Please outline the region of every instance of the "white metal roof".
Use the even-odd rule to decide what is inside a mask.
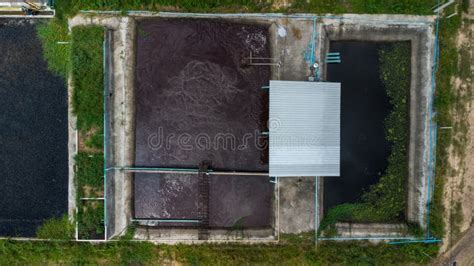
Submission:
[[[322,82],[288,81],[270,80],[269,138],[269,176],[340,176],[340,116],[341,88],[340,83]]]

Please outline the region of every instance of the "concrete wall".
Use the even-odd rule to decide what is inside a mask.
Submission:
[[[364,224],[356,223],[337,223],[336,227],[339,237],[355,238],[360,237],[403,237],[407,236],[408,232],[408,227],[404,224],[393,224],[371,223]]]
[[[113,15],[93,16],[79,15],[69,20],[69,28],[81,25],[96,25],[103,26],[110,32],[106,35],[110,43],[108,53],[110,57],[108,61],[109,70],[105,78],[109,83],[107,100],[108,104],[107,138],[107,167],[112,168],[133,165],[134,147],[134,66],[134,46],[135,26],[133,18],[125,17],[120,17]],[[107,173],[106,192],[106,237],[109,239],[124,232],[131,221],[132,215],[132,181],[131,174],[114,169],[110,169]]]
[[[350,40],[367,41],[410,41],[412,49],[411,62],[410,109],[409,160],[408,164],[407,201],[406,217],[408,221],[418,223],[421,227],[426,228],[426,215],[427,205],[430,200],[428,196],[427,189],[430,129],[430,110],[432,106],[432,97],[431,93],[434,34],[433,25],[434,17],[373,15],[348,15],[335,19],[331,18],[321,20],[319,38],[321,57],[322,59],[328,50],[330,41]],[[322,67],[322,77],[324,78],[326,74],[324,67]],[[320,205],[322,209],[322,201]]]

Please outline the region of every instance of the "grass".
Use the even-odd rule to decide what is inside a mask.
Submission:
[[[346,13],[363,13],[374,14],[378,13],[393,14],[406,14],[431,15],[432,13],[431,9],[436,1],[428,0],[386,0],[382,1],[378,0],[353,0],[349,1],[343,0],[317,0],[313,1],[299,0],[295,0],[293,7],[289,10],[296,11],[301,11],[315,13],[333,13],[337,14]]]
[[[102,132],[103,126],[103,94],[104,87],[103,82],[104,78],[103,69],[103,52],[104,28],[97,26],[81,26],[72,28],[71,60],[72,66],[72,81],[74,89],[72,102],[73,110],[77,117],[77,128],[83,132],[89,130],[93,127],[99,128],[99,131]]]
[[[367,242],[321,243],[316,247],[314,243],[296,242],[277,245],[252,245],[230,244],[221,245],[215,244],[193,245],[155,245],[148,243],[142,243],[121,241],[104,244],[97,244],[66,242],[18,242],[7,240],[0,240],[0,264],[77,264],[120,264],[124,265],[161,264],[224,265],[258,264],[271,265],[277,264],[284,265],[386,265],[427,264],[437,251],[435,245],[417,244],[400,246],[383,244],[371,244]]]
[[[44,57],[48,63],[48,68],[54,73],[61,76],[67,81],[70,69],[70,49],[68,44],[58,44],[57,42],[70,42],[70,37],[68,34],[68,29],[65,21],[56,19],[46,23],[42,23],[37,26],[37,33],[42,43],[43,53]]]
[[[77,192],[77,198],[78,216],[77,214],[79,239],[102,239],[104,235],[104,202],[100,200],[94,201],[81,200],[82,197],[102,197],[104,192],[104,175],[103,171],[104,165],[103,140],[104,116],[103,102],[104,84],[103,54],[104,28],[99,26],[79,26],[72,29],[71,46],[71,70],[73,90],[72,104],[73,110],[77,117],[77,127],[83,137],[88,136],[84,141],[89,148],[95,148],[95,152],[79,150],[75,158],[76,167],[75,180]],[[96,133],[88,135],[91,130]]]
[[[42,239],[65,240],[72,239],[74,234],[74,226],[69,220],[68,215],[64,215],[63,217],[59,218],[53,218],[48,220],[37,230],[36,237]]]
[[[363,195],[359,203],[352,203],[344,204],[331,208],[321,222],[320,231],[325,230],[328,226],[332,227],[330,231],[334,234],[334,224],[339,221],[366,222],[403,222],[406,203],[406,183],[408,172],[408,157],[407,153],[408,143],[409,99],[410,79],[410,67],[411,53],[410,43],[403,42],[389,45],[382,47],[379,51],[380,71],[380,78],[384,85],[392,107],[391,111],[385,120],[385,132],[386,138],[391,144],[391,151],[388,160],[388,166],[385,173],[376,184],[371,186]]]
[[[77,216],[78,224],[79,239],[104,239],[104,201],[98,200],[87,200],[78,202],[78,212]]]
[[[274,7],[275,0],[261,1],[263,0],[132,0],[128,1],[112,0],[96,0],[68,1],[64,0],[62,1],[57,1],[56,10],[59,17],[66,17],[75,14],[80,10],[114,10],[118,11],[131,10],[175,11],[184,12],[209,12],[213,13],[220,12],[283,12],[324,13],[372,13],[407,14],[430,15],[432,14],[431,8],[436,4],[436,0],[330,0],[293,0],[291,8],[278,8]]]
[[[456,202],[451,210],[450,216],[451,228],[451,237],[452,237],[454,241],[458,239],[461,233],[461,228],[460,228],[464,218],[463,215],[462,206],[460,202]]]
[[[458,72],[458,52],[456,47],[455,38],[461,24],[461,20],[459,16],[455,16],[449,19],[440,19],[439,36],[440,53],[438,66],[438,70],[436,74],[436,80],[437,84],[436,88],[435,107],[437,112],[436,121],[438,126],[449,126],[453,124],[452,109],[456,100],[451,81],[452,77],[456,76]],[[439,130],[437,135],[436,152],[435,183],[432,200],[430,207],[430,223],[429,228],[431,235],[441,238],[445,235],[445,227],[443,217],[444,213],[443,196],[445,179],[450,169],[448,157],[448,148],[450,147],[452,139],[452,133],[449,129],[443,131]]]
[[[460,65],[459,69],[460,71],[459,76],[462,80],[466,80],[472,78],[472,73],[470,68],[471,66],[472,60],[470,52],[470,47],[467,46],[467,44],[463,44],[460,51]]]
[[[103,173],[103,166],[104,160],[103,153],[98,153],[94,154],[80,151],[75,157],[76,169],[75,178],[75,182],[77,190],[77,198],[86,197],[92,197],[96,196],[97,191],[103,191],[104,178]]]

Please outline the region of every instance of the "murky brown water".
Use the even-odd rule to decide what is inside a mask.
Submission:
[[[269,66],[248,66],[246,58],[252,52],[254,57],[269,57],[268,30],[266,26],[250,25],[211,20],[175,19],[153,19],[139,22],[137,27],[136,104],[136,155],[135,162],[137,166],[174,167],[197,167],[204,160],[210,161],[212,170],[268,171],[267,148],[254,144],[261,141],[260,132],[265,130],[268,113],[268,95],[261,87],[269,84],[270,72]],[[209,193],[209,222],[211,227],[232,227],[236,225],[256,227],[268,227],[270,223],[273,186],[266,177],[212,176]],[[198,214],[199,186],[195,175],[136,174],[134,183],[135,189],[135,217],[146,218],[196,219]]]
[[[270,72],[268,66],[245,66],[246,59],[252,50],[253,56],[269,57],[269,45],[267,39],[267,27],[208,20],[174,19],[155,19],[142,21],[138,24],[136,80],[137,87],[136,146],[136,166],[195,167],[203,160],[211,160],[213,169],[253,171],[268,171],[267,163],[261,163],[267,149],[258,149],[255,144],[259,139],[258,134],[266,128],[266,109],[267,95],[261,88],[269,82]]]

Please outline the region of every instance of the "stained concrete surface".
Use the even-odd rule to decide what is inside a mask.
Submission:
[[[315,222],[315,177],[280,177],[279,179],[280,215],[279,228],[281,233],[300,233],[314,230]]]
[[[109,120],[107,126],[109,130],[107,134],[108,142],[108,151],[107,166],[131,166],[134,162],[134,100],[134,51],[135,23],[134,19],[127,17],[118,17],[113,15],[97,16],[78,15],[68,20],[68,24],[70,28],[83,25],[100,25],[109,30],[106,36],[110,42],[109,57],[107,61],[110,72],[106,77],[109,83],[108,112]],[[108,239],[120,234],[125,233],[127,227],[131,222],[133,206],[132,196],[133,192],[133,174],[120,171],[111,170],[107,172],[106,192],[107,202],[106,216],[107,220],[106,233]],[[75,194],[69,197],[75,199]]]
[[[339,237],[345,237],[349,238],[364,237],[384,238],[389,237],[404,237],[408,236],[409,232],[407,225],[402,223],[401,224],[379,223],[336,223],[335,226]]]
[[[268,84],[270,73],[268,66],[249,66],[246,59],[252,51],[253,57],[269,57],[267,26],[233,23],[222,20],[166,19],[147,19],[139,22],[137,26],[136,99],[136,154],[135,161],[137,166],[184,167],[196,167],[202,160],[211,160],[213,169],[252,171],[268,171],[268,164],[264,161],[265,147],[259,148],[257,144],[262,139],[258,134],[266,129],[266,111],[267,95],[261,87]]]
[[[384,174],[388,164],[388,157],[390,153],[390,143],[386,140],[384,122],[392,107],[384,86],[379,77],[379,49],[390,44],[381,42],[343,41],[330,42],[330,51],[340,53],[343,62],[336,64],[327,64],[327,81],[341,82],[341,172],[340,177],[332,177],[324,178],[324,207],[326,211],[330,208],[343,203],[351,203],[360,200],[361,195]]]
[[[67,92],[64,80],[48,71],[47,64],[42,56],[42,49],[40,40],[36,37],[36,21],[28,20],[0,20],[0,50],[3,54],[0,58],[0,193],[0,236],[18,236],[29,237],[34,236],[37,228],[46,219],[63,216],[67,212],[68,178],[67,157]]]

